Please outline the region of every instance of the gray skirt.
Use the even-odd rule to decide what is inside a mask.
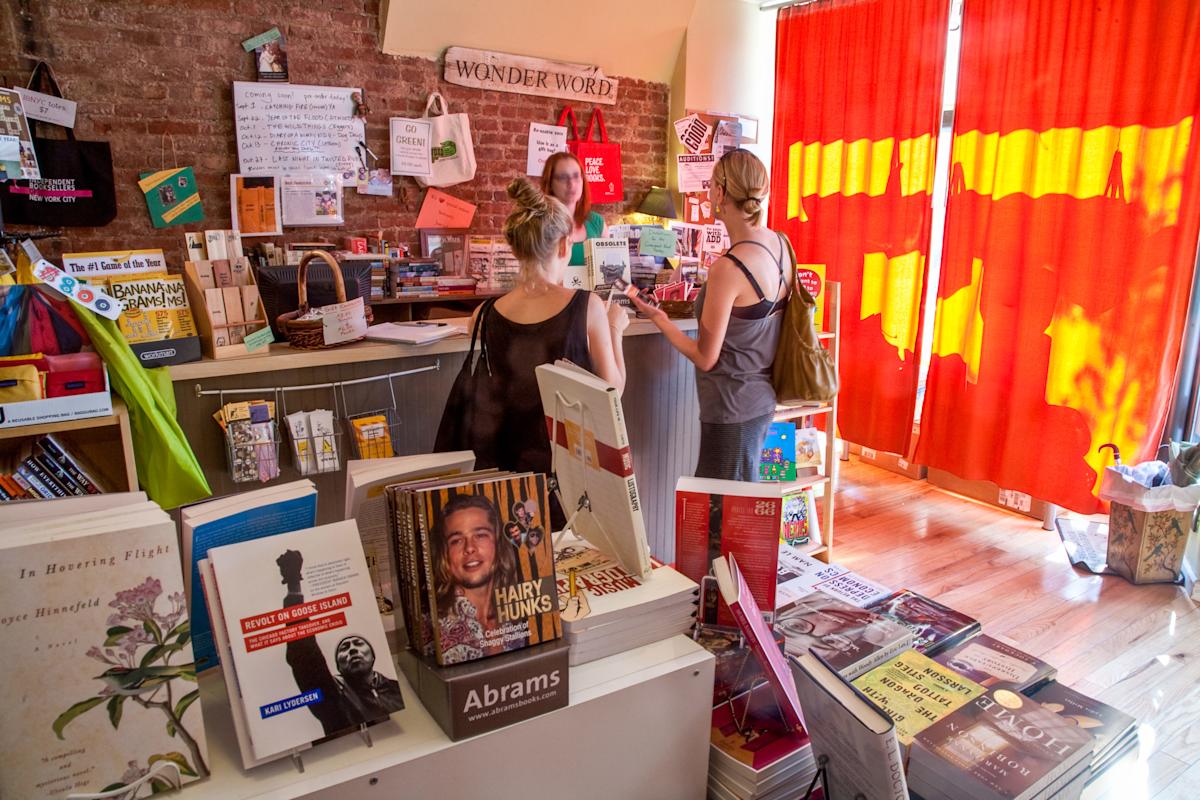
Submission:
[[[763,444],[773,419],[773,412],[739,423],[701,423],[699,455],[695,473],[695,477],[752,482],[759,482],[759,471]]]

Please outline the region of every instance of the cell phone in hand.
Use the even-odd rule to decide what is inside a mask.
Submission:
[[[621,293],[631,298],[636,298],[647,304],[657,308],[660,302],[651,294],[628,283],[622,278],[617,278],[613,284],[613,290]]]

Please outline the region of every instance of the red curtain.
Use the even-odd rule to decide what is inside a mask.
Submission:
[[[770,226],[789,235],[801,264],[823,265],[827,279],[842,282],[840,427],[844,438],[879,450],[908,452],[917,391],[921,313],[928,251],[934,167],[949,0],[832,0],[780,11],[777,27],[776,89]]]
[[[1153,457],[1168,410],[1196,255],[1200,200],[1195,118],[1200,106],[1200,3],[1144,0],[968,0],[965,11],[946,236],[931,364],[917,460],[969,479],[987,479],[1083,513],[1100,510],[1094,494],[1105,459],[1095,451],[1105,441],[1119,444],[1127,464]]]

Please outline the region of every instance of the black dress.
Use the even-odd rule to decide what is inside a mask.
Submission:
[[[483,328],[489,361],[500,398],[492,457],[477,461],[477,468],[494,467],[507,470],[551,473],[551,453],[547,428],[535,372],[536,366],[566,359],[589,371],[594,370],[588,349],[587,312],[591,292],[578,289],[562,311],[544,321],[526,324],[510,321],[491,305]],[[564,521],[559,514],[556,500],[551,500],[555,529],[560,528]]]

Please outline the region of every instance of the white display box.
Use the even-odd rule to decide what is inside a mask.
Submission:
[[[6,403],[0,403],[0,429],[36,425],[41,425],[96,417],[111,416],[113,412],[112,401],[106,366],[104,370],[105,387],[104,391],[70,396]]]

